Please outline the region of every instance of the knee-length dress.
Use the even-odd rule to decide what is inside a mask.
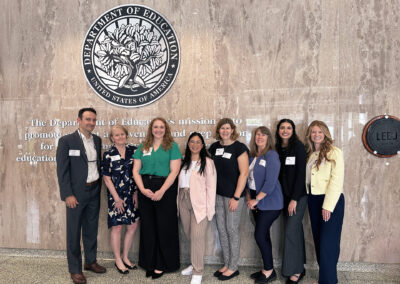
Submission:
[[[136,185],[133,179],[132,172],[134,160],[132,156],[136,149],[136,147],[132,145],[126,145],[125,159],[123,159],[115,146],[113,146],[103,154],[102,167],[102,175],[109,176],[120,198],[125,201],[124,212],[119,214],[115,207],[115,201],[109,190],[107,190],[108,204],[108,227],[120,225],[129,225],[135,222],[138,217],[139,219],[139,213],[135,208],[133,196],[136,189]]]

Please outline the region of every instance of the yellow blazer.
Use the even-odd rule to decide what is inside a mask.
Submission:
[[[330,161],[323,161],[319,167],[319,169],[314,165],[311,170],[311,193],[314,195],[320,195],[325,194],[324,202],[322,208],[331,212],[333,212],[337,202],[340,196],[343,191],[344,171],[344,163],[342,151],[338,147],[334,147],[327,155]],[[315,156],[315,153],[311,154]],[[310,155],[309,159],[312,157]]]

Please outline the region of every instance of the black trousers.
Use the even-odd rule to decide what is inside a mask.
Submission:
[[[256,222],[254,236],[261,253],[263,261],[263,269],[268,270],[273,269],[273,264],[272,245],[270,235],[270,229],[274,221],[279,217],[281,210],[261,210],[257,209],[252,211],[255,218],[255,224]]]
[[[69,273],[80,273],[82,270],[82,260],[80,242],[82,233],[82,238],[84,249],[85,263],[90,264],[96,262],[98,225],[100,204],[100,189],[101,183],[97,183],[97,184],[84,189],[78,200],[79,203],[76,208],[70,208],[66,207],[66,222],[67,228],[66,232],[67,238],[67,254]]]
[[[167,190],[160,201],[153,201],[145,196],[139,191],[138,195],[139,201],[139,207],[141,214],[140,235],[139,258],[139,265],[146,270],[153,270],[155,269],[167,272],[172,272],[180,269],[178,224],[176,199],[177,197],[177,179],[174,184]],[[145,188],[151,189],[154,193],[164,184],[165,178],[153,178],[143,175],[142,178]]]
[[[337,274],[337,264],[340,252],[340,243],[344,212],[345,203],[343,193],[340,197],[333,212],[332,211],[330,219],[326,222],[322,220],[322,206],[324,201],[325,195],[310,195],[308,197],[308,205],[311,224],[316,254],[319,267],[319,273],[318,284],[334,284],[338,283]]]

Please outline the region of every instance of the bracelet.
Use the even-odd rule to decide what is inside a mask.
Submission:
[[[240,199],[240,198],[233,196],[232,198],[237,201],[241,200]]]

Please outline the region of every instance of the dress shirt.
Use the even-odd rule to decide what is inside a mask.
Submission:
[[[86,182],[89,183],[93,182],[99,179],[100,176],[98,171],[97,162],[97,153],[92,135],[90,133],[90,138],[86,138],[78,129],[78,131],[82,139],[88,161],[88,174]]]

